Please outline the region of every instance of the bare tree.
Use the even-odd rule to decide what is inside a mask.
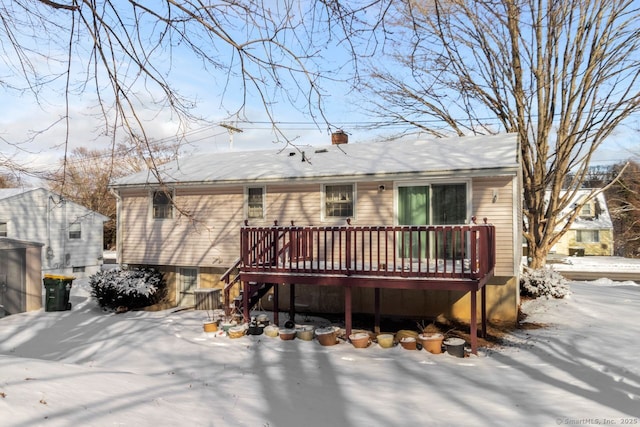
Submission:
[[[18,187],[21,183],[20,177],[12,174],[0,174],[0,188],[13,188]]]
[[[393,67],[383,68],[379,59],[372,68],[372,80],[368,86],[376,111],[386,123],[402,123],[429,134],[438,136],[511,132],[519,134],[524,186],[524,236],[528,244],[532,268],[543,266],[550,249],[568,228],[580,209],[565,217],[560,216],[561,211],[571,202],[589,170],[590,162],[595,151],[623,120],[640,109],[640,23],[639,3],[629,0],[561,0],[553,1],[519,0],[474,1],[458,0],[407,0],[399,7],[393,43],[386,44],[393,59]],[[570,172],[573,177],[563,192],[563,180]]]
[[[115,150],[101,149],[76,148],[61,162],[59,170],[48,176],[49,188],[68,199],[111,218],[104,226],[104,242],[107,247],[115,247],[116,221],[116,199],[109,194],[108,186],[111,179],[121,177],[136,172],[149,169],[152,157],[158,166],[176,158],[178,143],[152,142],[143,146],[138,143],[119,144]],[[151,149],[150,156],[146,151],[146,146]]]
[[[55,96],[64,98],[67,111],[62,117],[42,126],[43,130],[53,126],[71,127],[70,107],[78,99],[92,97],[104,125],[95,133],[112,136],[114,145],[123,140],[149,143],[149,126],[158,120],[158,114],[171,115],[183,131],[202,118],[193,110],[199,97],[212,95],[180,92],[174,75],[181,73],[200,79],[210,79],[212,91],[220,94],[222,108],[232,116],[242,116],[247,106],[260,107],[274,124],[274,132],[287,142],[286,135],[275,126],[277,104],[283,101],[306,112],[318,125],[328,125],[322,106],[324,93],[323,84],[335,79],[341,67],[355,60],[354,40],[367,31],[359,16],[382,16],[387,2],[349,2],[349,8],[338,1],[302,2],[295,0],[181,0],[138,1],[134,0],[0,0],[0,57],[9,73],[0,77],[0,88],[33,95],[44,107],[48,90],[55,90]],[[322,54],[344,45],[343,55],[333,54],[332,61],[322,60]],[[182,68],[182,58],[199,61],[202,69]],[[152,171],[156,165],[152,150],[146,147]],[[69,136],[63,141],[57,141],[69,152]]]
[[[614,226],[614,234],[616,254],[627,257],[640,258],[640,164],[632,161],[613,165],[611,176],[613,183],[606,191],[607,202]]]

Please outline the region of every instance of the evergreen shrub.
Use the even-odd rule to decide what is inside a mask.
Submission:
[[[136,268],[125,270],[117,269],[100,271],[89,278],[92,296],[96,299],[101,308],[115,310],[123,307],[129,310],[143,308],[160,302],[167,295],[167,286],[162,275],[158,270],[151,268]]]
[[[520,279],[520,292],[522,296],[534,298],[543,297],[552,298],[562,298],[570,293],[568,282],[561,274],[549,268],[531,269],[525,267]]]

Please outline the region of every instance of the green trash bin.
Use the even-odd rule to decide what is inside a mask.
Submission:
[[[75,278],[71,276],[53,275],[46,274],[43,279],[45,290],[45,311],[63,311],[71,309],[70,294],[72,283]]]

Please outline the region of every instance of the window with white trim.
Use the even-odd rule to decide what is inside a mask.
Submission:
[[[265,194],[264,187],[248,187],[246,190],[247,214],[247,218],[252,219],[263,219],[265,216]]]
[[[75,222],[73,223],[69,223],[68,228],[68,238],[71,239],[81,239],[81,223],[79,222]]]
[[[7,222],[0,222],[0,237],[7,237],[8,235],[8,227]]]
[[[340,184],[338,185],[325,185],[324,189],[325,203],[325,218],[339,218],[354,217],[354,184]]]
[[[576,242],[581,243],[600,243],[599,234],[599,230],[576,230]]]
[[[581,208],[580,215],[582,217],[592,217],[593,215],[591,203],[587,203]]]
[[[171,200],[171,196],[165,191],[154,191],[153,196],[153,200],[152,217],[155,219],[171,219],[173,216],[173,205]]]

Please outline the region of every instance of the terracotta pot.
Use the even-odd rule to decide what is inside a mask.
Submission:
[[[422,344],[423,348],[427,351],[433,354],[438,354],[442,353],[442,344],[445,337],[441,334],[431,334],[427,335],[419,335],[418,339]]]
[[[417,340],[419,333],[415,331],[409,330],[400,330],[395,334],[395,338],[399,343],[403,338],[407,337],[411,337],[416,339]]]
[[[319,343],[324,346],[331,346],[337,344],[336,331],[333,327],[324,328],[316,329],[315,333]]]
[[[401,345],[404,349],[409,350],[416,350],[417,348],[417,343],[416,338],[412,337],[405,337],[400,340]]]
[[[369,346],[370,342],[370,337],[368,333],[361,332],[359,333],[352,334],[348,337],[354,347],[357,348],[365,348]]]
[[[280,329],[279,334],[281,340],[291,340],[295,339],[296,335],[296,330],[294,329],[288,329],[284,328],[286,329]]]

